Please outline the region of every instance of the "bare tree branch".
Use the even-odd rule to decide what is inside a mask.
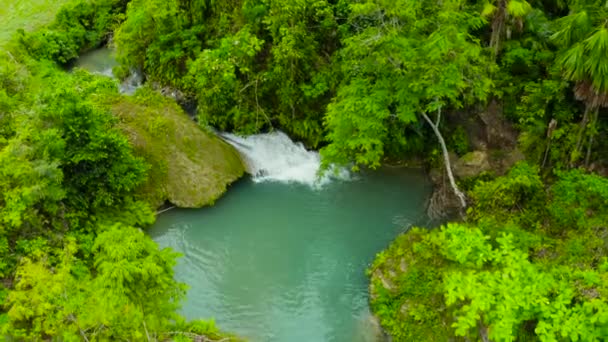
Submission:
[[[428,116],[426,113],[422,112],[422,116],[428,123],[432,128],[441,146],[444,158],[446,169],[451,186],[455,195],[459,198],[461,205],[463,209],[467,206],[466,202],[466,198],[464,194],[460,190],[457,186],[452,172],[448,151],[444,140],[438,128]],[[438,122],[440,117],[438,113]]]

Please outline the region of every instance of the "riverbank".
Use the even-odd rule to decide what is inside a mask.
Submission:
[[[352,340],[361,326],[373,328],[367,308],[367,281],[362,272],[377,251],[389,245],[370,266],[370,306],[392,341],[445,340],[463,341],[564,340],[601,341],[608,333],[608,179],[602,176],[608,162],[607,120],[608,96],[608,28],[603,26],[608,10],[600,3],[511,1],[494,6],[481,1],[422,2],[355,1],[244,1],[216,2],[135,0],[72,0],[48,26],[17,32],[9,54],[0,54],[0,296],[4,304],[0,317],[0,335],[17,340],[228,340],[211,321],[187,320],[180,309],[188,286],[178,280],[178,253],[158,246],[145,231],[157,219],[172,218],[156,237],[184,252],[186,281],[208,286],[195,294],[209,295],[191,308],[196,319],[207,306],[223,314],[227,326],[255,339]],[[400,217],[412,189],[414,194],[423,181],[396,183],[382,162],[423,156],[436,188],[429,204],[431,216],[459,218],[437,229]],[[127,87],[107,77],[69,69],[84,53],[114,41],[118,62],[107,75],[134,76]],[[340,174],[340,165],[362,172],[351,179],[315,178],[320,163]],[[166,201],[194,207],[216,204],[196,211],[177,209],[154,216],[154,208]],[[243,171],[245,165],[252,176],[235,183],[221,201],[214,202]],[[164,92],[187,105],[198,126]],[[209,124],[223,132],[228,144],[206,131]]]

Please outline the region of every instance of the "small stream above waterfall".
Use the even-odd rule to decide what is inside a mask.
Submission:
[[[76,61],[73,66],[84,69],[92,73],[114,78],[113,69],[118,63],[114,55],[114,50],[109,48],[99,48],[86,53],[79,57]],[[139,73],[133,70],[130,75],[124,81],[119,84],[119,88],[120,92],[129,95],[133,94],[137,88],[141,87],[143,83],[143,76]]]
[[[177,209],[161,214],[149,233],[161,247],[171,247],[184,255],[176,267],[176,278],[190,286],[182,313],[189,318],[214,318],[218,326],[255,342],[279,341],[312,342],[375,342],[381,340],[379,328],[372,318],[368,306],[368,281],[364,271],[378,253],[401,232],[413,225],[426,223],[425,206],[431,187],[425,175],[420,171],[400,168],[386,168],[374,172],[365,171],[353,177],[343,170],[337,177],[315,178],[321,162],[317,152],[309,151],[280,132],[245,137],[220,134],[241,152],[252,175],[238,182],[212,207],[193,210]]]

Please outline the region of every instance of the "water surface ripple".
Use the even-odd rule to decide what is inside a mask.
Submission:
[[[425,223],[424,204],[431,188],[421,172],[401,169],[387,169],[361,175],[352,181],[333,181],[319,189],[301,184],[272,182],[255,182],[248,178],[238,182],[212,207],[195,210],[172,210],[161,215],[149,232],[161,247],[170,247],[184,254],[176,268],[176,278],[190,286],[182,311],[189,318],[214,318],[220,327],[254,341],[338,341],[374,341],[374,329],[369,319],[366,268],[377,254],[408,225]]]

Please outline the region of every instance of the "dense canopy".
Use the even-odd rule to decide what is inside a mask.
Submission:
[[[608,336],[608,144],[608,4],[602,0],[136,0],[65,0],[62,7],[40,0],[28,0],[32,10],[42,5],[55,18],[44,23],[15,7],[15,18],[0,9],[0,17],[8,23],[0,36],[0,194],[0,331],[5,337],[20,340],[213,340],[228,337],[208,321],[187,321],[176,312],[187,287],[173,279],[177,253],[159,248],[143,230],[155,221],[148,179],[168,167],[136,147],[126,121],[111,110],[122,101],[145,102],[166,93],[185,108],[197,108],[191,114],[201,128],[248,134],[279,130],[321,152],[325,166],[340,164],[357,169],[415,162],[440,175],[434,179],[442,197],[460,196],[458,216],[442,217],[442,229],[415,229],[399,237],[370,267],[372,308],[386,332],[397,341],[439,340],[486,341],[601,341]],[[116,50],[118,64],[113,73],[123,79],[136,72],[144,76],[145,86],[128,101],[112,79],[70,68],[82,53],[106,45]],[[456,166],[474,164],[471,156],[489,156],[484,172],[451,172]],[[168,129],[157,116],[149,119],[148,131]]]

